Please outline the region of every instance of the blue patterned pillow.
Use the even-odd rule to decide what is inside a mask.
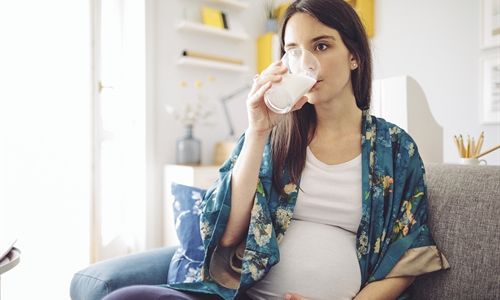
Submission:
[[[200,231],[200,216],[203,209],[203,202],[202,200],[206,190],[174,183],[171,188],[174,199],[173,208],[176,232],[180,242],[180,246],[173,257],[169,268],[167,282],[169,284],[191,282],[197,281],[201,276],[201,271],[204,255],[204,249]]]

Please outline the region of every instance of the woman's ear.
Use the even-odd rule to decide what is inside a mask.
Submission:
[[[355,55],[351,55],[350,64],[350,69],[353,70],[357,69],[358,65],[356,57],[353,56]]]

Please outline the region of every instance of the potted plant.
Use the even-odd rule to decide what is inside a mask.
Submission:
[[[278,26],[278,13],[276,8],[277,4],[277,0],[263,0],[263,4],[266,20],[266,32],[277,32]]]

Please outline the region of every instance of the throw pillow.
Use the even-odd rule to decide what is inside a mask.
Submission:
[[[197,281],[201,276],[201,271],[204,255],[204,249],[200,231],[200,216],[203,209],[203,198],[206,190],[174,183],[170,186],[174,197],[173,208],[175,226],[180,245],[172,259],[169,267],[167,284],[192,282]]]

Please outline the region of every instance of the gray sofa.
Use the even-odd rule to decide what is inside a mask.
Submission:
[[[412,285],[412,299],[454,299],[480,300],[493,299],[500,299],[500,166],[476,166],[445,164],[426,164],[426,169],[429,200],[429,224],[437,244],[450,263],[451,269],[430,274],[418,278]],[[124,256],[94,264],[76,273],[71,283],[70,294],[72,300],[89,300],[100,299],[110,292],[124,286],[135,284],[160,284],[166,282],[169,262],[176,249],[171,247],[151,250],[141,253]]]

